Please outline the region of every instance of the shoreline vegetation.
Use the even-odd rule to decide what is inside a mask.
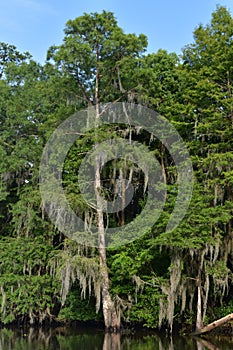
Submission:
[[[39,330],[45,331],[50,329],[55,331],[58,330],[70,331],[68,330],[94,331],[108,333],[118,333],[118,332],[122,335],[133,334],[137,333],[142,334],[159,334],[168,336],[177,335],[192,337],[195,339],[202,339],[205,341],[210,341],[212,337],[224,336],[229,337],[233,337],[233,321],[227,316],[220,320],[220,324],[216,326],[217,320],[206,326],[202,329],[198,331],[192,332],[193,327],[184,324],[181,331],[180,326],[175,324],[174,327],[173,333],[168,333],[165,327],[161,329],[146,327],[139,323],[128,323],[122,324],[120,329],[117,330],[108,328],[105,327],[104,320],[100,321],[94,321],[64,320],[60,320],[53,318],[53,320],[49,320],[45,321],[41,324],[37,323],[38,324],[31,325],[27,321],[23,323],[19,320],[5,325],[2,323],[0,323],[0,329],[19,330],[26,330],[31,329],[35,331],[35,332]]]
[[[161,49],[155,53],[147,53],[147,39],[145,35],[126,34],[111,12],[85,14],[66,23],[63,44],[49,48],[46,62],[42,65],[34,61],[30,53],[20,53],[14,45],[0,42],[0,323],[3,327],[16,324],[32,327],[73,320],[100,324],[114,333],[138,327],[161,330],[167,333],[196,334],[213,322],[232,314],[233,308],[233,151],[233,18],[225,7],[217,6],[209,24],[198,26],[194,31],[193,43],[184,46],[181,57]],[[172,128],[161,133],[161,140],[144,128],[117,122],[114,114],[108,124],[101,124],[102,104],[114,105],[121,103],[124,118],[132,106],[143,106],[160,114],[176,129],[188,150],[192,164],[194,185],[190,204],[182,221],[173,231],[166,231],[171,216],[182,196],[179,169],[173,156],[178,147],[177,141],[169,149]],[[68,224],[70,219],[63,207],[57,207],[61,198],[53,191],[61,166],[58,160],[66,141],[58,142],[54,150],[48,150],[43,164],[41,164],[42,155],[51,136],[61,123],[82,110],[85,114],[84,128],[66,155],[60,178],[67,202],[72,210],[84,222],[83,242],[79,242],[80,231],[74,233],[76,240],[57,230],[62,221]],[[132,158],[132,151],[116,157],[114,147],[109,162],[106,156],[106,142],[111,139],[111,145],[120,138],[125,144],[144,145],[156,159],[162,172],[157,185],[148,181],[152,160],[148,157],[146,167]],[[131,223],[138,218],[146,207],[150,185],[158,195],[157,204],[163,196],[164,207],[156,223],[148,228],[147,219],[151,222],[155,214],[150,212],[142,224],[130,231]],[[48,167],[55,174],[50,183],[46,201],[42,201],[40,189],[41,172],[49,176]],[[92,151],[92,156],[86,164],[88,169],[84,184],[79,183],[79,172],[85,159]],[[123,246],[119,231],[126,225],[129,229],[128,236],[139,237]],[[107,213],[103,203],[118,199],[120,211]],[[117,232],[113,247],[107,248],[106,228],[112,228]],[[82,192],[82,186],[92,189],[96,201],[87,203]],[[232,333],[232,326],[226,325],[220,331]],[[131,187],[133,196],[127,205],[127,192]],[[180,164],[185,157],[183,148],[179,154]],[[93,168],[93,181],[88,177]],[[139,146],[135,152],[136,159],[140,150]],[[94,232],[97,243],[93,245]]]

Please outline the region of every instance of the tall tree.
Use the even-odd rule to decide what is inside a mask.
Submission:
[[[190,305],[195,305],[196,317],[196,329],[201,328],[204,319],[211,299],[220,302],[227,291],[232,267],[232,251],[229,247],[232,243],[232,102],[232,45],[233,19],[227,10],[223,7],[218,7],[212,16],[211,23],[206,26],[200,25],[194,32],[194,43],[185,48],[183,54],[183,63],[180,67],[180,88],[175,96],[175,105],[170,110],[173,114],[172,119],[188,145],[193,162],[196,180],[191,205],[185,220],[172,235],[163,234],[156,240],[162,245],[164,237],[169,240],[175,259],[170,273],[170,277],[174,276],[174,281],[170,280],[170,288],[168,292],[168,299],[173,289],[177,303],[180,296],[183,301],[180,306],[181,311],[187,300],[191,300]],[[182,261],[183,274],[177,267],[178,260]],[[188,259],[192,259],[192,265]]]
[[[112,13],[104,11],[102,14],[94,13],[90,15],[86,14],[73,20],[68,21],[65,30],[65,35],[64,42],[60,47],[51,47],[48,53],[48,58],[52,58],[65,75],[72,76],[73,80],[83,95],[87,106],[95,105],[95,135],[98,135],[98,131],[100,112],[100,102],[112,102],[123,99],[126,99],[130,89],[134,88],[133,83],[122,78],[121,68],[128,64],[133,64],[138,57],[144,52],[146,45],[146,39],[144,35],[137,36],[132,34],[125,35],[118,25]],[[95,161],[95,181],[94,186],[96,198],[96,218],[99,236],[99,244],[98,248],[99,256],[102,301],[105,326],[108,328],[117,329],[120,327],[120,319],[110,292],[110,284],[106,254],[106,245],[104,215],[100,190],[101,186],[101,166],[102,160],[98,155]],[[98,141],[95,141],[94,147],[98,147]],[[96,140],[99,138],[95,136]]]
[[[0,169],[1,186],[0,191],[0,222],[1,232],[0,243],[1,267],[0,271],[1,307],[0,321],[4,323],[14,322],[18,320],[32,324],[45,321],[51,318],[52,309],[58,302],[57,282],[54,278],[54,269],[49,262],[54,250],[54,238],[55,234],[50,223],[44,219],[41,209],[41,200],[38,181],[40,159],[44,143],[52,123],[50,116],[57,112],[56,118],[65,111],[62,105],[66,105],[66,94],[61,83],[58,72],[51,67],[42,67],[34,61],[21,54],[11,46],[9,61],[5,57],[2,65],[4,69],[0,83],[1,90],[0,105],[0,148],[1,152]],[[56,89],[59,81],[59,91]],[[59,115],[59,109],[63,110]]]

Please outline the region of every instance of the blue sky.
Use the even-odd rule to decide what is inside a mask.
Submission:
[[[146,0],[142,1],[136,0],[1,0],[0,15],[0,40],[17,46],[20,51],[28,51],[32,54],[34,59],[42,63],[44,62],[47,50],[51,45],[58,45],[62,42],[64,25],[68,19],[73,19],[81,15],[85,12],[101,12],[103,9],[114,12],[119,24],[126,33],[146,34],[148,38],[148,52],[155,52],[160,48],[166,49],[167,51],[180,53],[182,48],[193,41],[193,31],[197,25],[201,23],[206,24],[210,22],[212,12],[215,11],[217,4],[222,5],[227,7],[233,16],[233,0]]]

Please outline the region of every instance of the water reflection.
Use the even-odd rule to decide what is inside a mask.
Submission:
[[[221,348],[217,345],[213,344],[211,341],[206,339],[201,338],[196,340],[197,342],[197,349],[200,350],[206,350],[204,349],[213,350],[221,350]],[[227,340],[231,340],[230,338]],[[232,341],[231,342],[232,344]],[[224,348],[225,350],[225,347]]]
[[[10,330],[6,329],[0,330],[0,350],[87,350],[160,350],[175,350],[179,349],[200,350],[228,350],[232,349],[233,339],[229,337],[225,339],[221,337],[209,338],[201,338],[181,337],[177,336],[172,338],[161,335],[155,334],[135,333],[134,335],[106,334],[99,330],[87,329],[70,329],[63,327],[61,328],[43,330],[41,329],[35,330],[31,328],[27,330],[19,329]]]

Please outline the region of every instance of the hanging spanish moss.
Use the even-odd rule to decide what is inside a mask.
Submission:
[[[73,255],[68,248],[68,247],[61,252],[56,259],[57,269],[59,272],[59,278],[61,282],[61,288],[60,293],[61,297],[62,305],[64,305],[68,294],[73,284],[78,280],[81,290],[81,295],[84,299],[94,294],[96,301],[96,312],[98,312],[100,308],[101,296],[101,279],[99,262],[97,257],[93,255],[92,249],[89,249],[89,257],[85,255],[88,248],[84,246],[77,245],[77,251]]]

